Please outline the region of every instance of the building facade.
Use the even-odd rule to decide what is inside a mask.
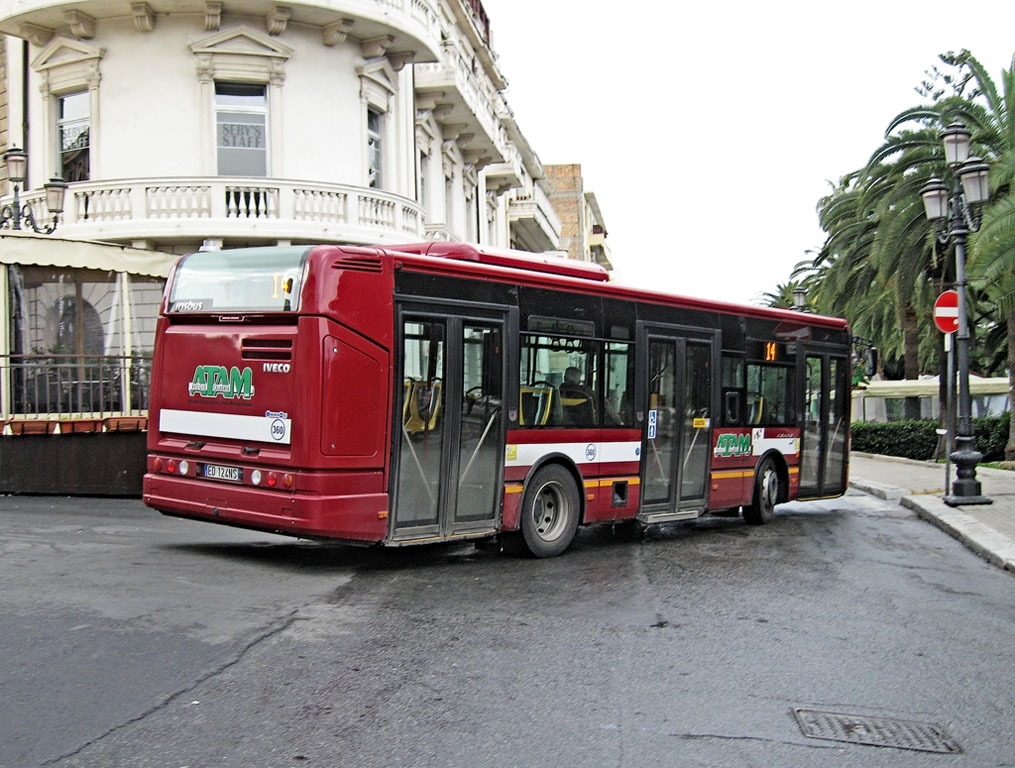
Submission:
[[[0,417],[6,433],[105,430],[143,421],[146,411],[146,374],[162,282],[175,255],[202,249],[309,243],[389,244],[450,239],[542,252],[560,248],[561,222],[551,203],[548,175],[514,118],[490,38],[490,23],[479,0],[329,0],[277,3],[260,0],[82,0],[72,3],[35,0],[0,0],[0,146],[27,152],[27,175],[19,186],[20,202],[42,224],[52,221],[41,186],[55,176],[70,184],[55,234],[0,230],[0,314],[8,323],[0,338]],[[10,207],[15,190],[0,167],[0,202]]]
[[[595,194],[586,190],[580,164],[558,164],[544,166],[550,192],[549,200],[561,223],[560,249],[570,258],[597,263],[609,270],[613,269],[610,250],[606,240],[608,231]]]

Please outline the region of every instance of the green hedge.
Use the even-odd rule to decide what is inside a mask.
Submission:
[[[853,423],[851,427],[851,446],[854,451],[924,460],[934,460],[938,439],[936,432],[939,424],[935,421],[906,420],[886,423],[862,422]],[[976,438],[976,449],[983,454],[983,461],[998,461],[1004,459],[1004,449],[1008,439],[1009,415],[1005,413],[997,417],[972,419]]]

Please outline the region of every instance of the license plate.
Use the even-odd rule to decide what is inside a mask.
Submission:
[[[204,477],[211,479],[233,482],[241,482],[242,478],[242,469],[238,467],[234,467],[210,464],[205,464],[203,472]]]

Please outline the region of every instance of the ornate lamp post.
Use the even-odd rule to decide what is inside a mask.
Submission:
[[[807,291],[804,287],[798,285],[793,288],[792,292],[794,307],[795,310],[802,312],[807,311],[806,304]]]
[[[26,177],[27,155],[22,149],[12,148],[4,152],[3,159],[8,169],[8,177],[13,185],[13,203],[0,208],[0,229],[22,230],[22,222],[38,234],[50,234],[56,229],[59,215],[63,210],[65,194],[68,185],[61,178],[54,178],[44,185],[48,211],[53,214],[53,220],[50,226],[42,228],[37,224],[32,208],[28,205],[21,206],[19,194],[20,188],[24,183]]]
[[[988,200],[988,165],[979,158],[969,155],[970,132],[961,124],[954,123],[941,132],[946,160],[952,170],[953,183],[951,193],[940,179],[932,178],[921,190],[927,218],[937,223],[937,238],[943,245],[954,240],[958,302],[957,352],[959,372],[958,419],[955,440],[956,450],[950,455],[956,466],[956,478],[952,484],[952,492],[943,498],[951,506],[971,504],[989,504],[992,500],[982,495],[980,482],[976,478],[976,467],[983,455],[976,451],[971,418],[971,401],[969,385],[969,325],[966,293],[965,250],[967,235],[979,229],[979,218],[971,208]]]

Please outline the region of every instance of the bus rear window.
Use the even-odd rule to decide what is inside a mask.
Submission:
[[[185,256],[178,264],[170,293],[169,312],[203,312],[296,311],[298,307],[308,247],[282,247],[199,252]]]

